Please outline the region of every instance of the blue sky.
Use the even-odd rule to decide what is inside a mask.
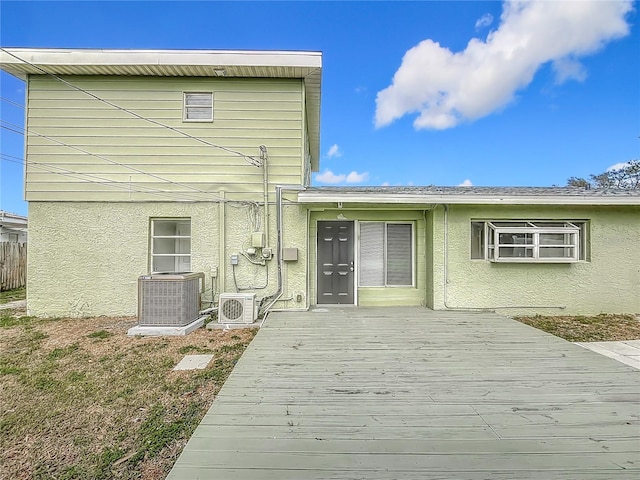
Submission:
[[[157,49],[221,49],[310,50],[323,52],[321,143],[321,169],[313,184],[418,185],[548,186],[565,184],[568,177],[600,173],[611,166],[640,157],[640,39],[637,4],[625,2],[547,2],[511,4],[496,2],[127,2],[0,1],[0,45],[6,47]],[[15,157],[23,158],[23,136],[1,129],[0,209],[26,214],[22,183],[23,168]],[[0,114],[3,121],[22,125],[24,94],[22,82],[2,72]]]

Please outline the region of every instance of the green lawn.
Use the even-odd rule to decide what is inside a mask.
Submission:
[[[5,304],[13,301],[22,300],[26,299],[26,288],[22,287],[23,288],[14,289],[0,292],[0,304]]]

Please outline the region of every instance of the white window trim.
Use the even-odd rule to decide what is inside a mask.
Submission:
[[[191,226],[191,218],[187,217],[152,217],[150,221],[149,252],[149,271],[152,273],[163,273],[160,271],[155,271],[153,268],[154,264],[153,260],[155,257],[188,258],[189,260],[190,269],[192,269],[192,250],[191,246],[192,242],[192,235],[155,235],[155,221],[189,221]],[[189,239],[189,254],[176,253],[164,254],[157,254],[153,252],[154,242],[155,239],[172,239],[176,240],[183,239]]]
[[[491,220],[484,222],[484,260],[494,263],[575,263],[581,261],[581,256],[585,253],[581,251],[583,243],[581,227],[572,222],[578,221],[552,220]],[[571,234],[572,243],[566,243],[553,245],[541,245],[540,236],[546,234]],[[509,233],[518,234],[531,234],[532,243],[526,244],[499,243],[500,235]],[[562,257],[549,257],[541,256],[539,252],[547,248],[560,248],[571,249],[573,255]],[[529,257],[500,256],[500,248],[523,248],[528,250],[533,254]],[[491,238],[498,241],[494,244],[491,243]]]
[[[189,91],[187,92],[183,92],[183,122],[194,123],[209,123],[213,122],[214,112],[214,95],[212,91],[207,92],[197,91]],[[187,118],[187,112],[188,108],[187,103],[187,96],[191,94],[208,95],[211,97],[211,103],[210,107],[211,113],[209,118],[197,119]],[[203,106],[197,106],[201,108],[205,106]]]
[[[358,240],[357,244],[358,248],[358,268],[356,269],[357,277],[357,284],[358,288],[415,288],[416,268],[416,246],[415,237],[416,233],[415,222],[411,221],[385,221],[367,220],[358,222]],[[387,225],[391,224],[406,225],[410,225],[411,229],[411,285],[391,285],[387,284]],[[360,246],[360,226],[365,223],[380,223],[384,225],[383,233],[384,251],[383,257],[384,267],[384,285],[375,286],[369,285],[360,285],[360,274],[361,254],[362,250]]]

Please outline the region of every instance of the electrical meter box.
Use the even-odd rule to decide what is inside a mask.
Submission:
[[[251,236],[251,246],[257,248],[262,248],[266,246],[265,243],[265,236],[263,232],[254,232]]]
[[[290,247],[288,248],[283,248],[282,251],[282,257],[283,261],[297,261],[298,259],[298,249],[294,247]]]

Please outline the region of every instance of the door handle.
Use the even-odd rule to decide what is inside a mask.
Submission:
[[[354,263],[352,260],[350,263],[350,271],[353,272],[354,270]]]

